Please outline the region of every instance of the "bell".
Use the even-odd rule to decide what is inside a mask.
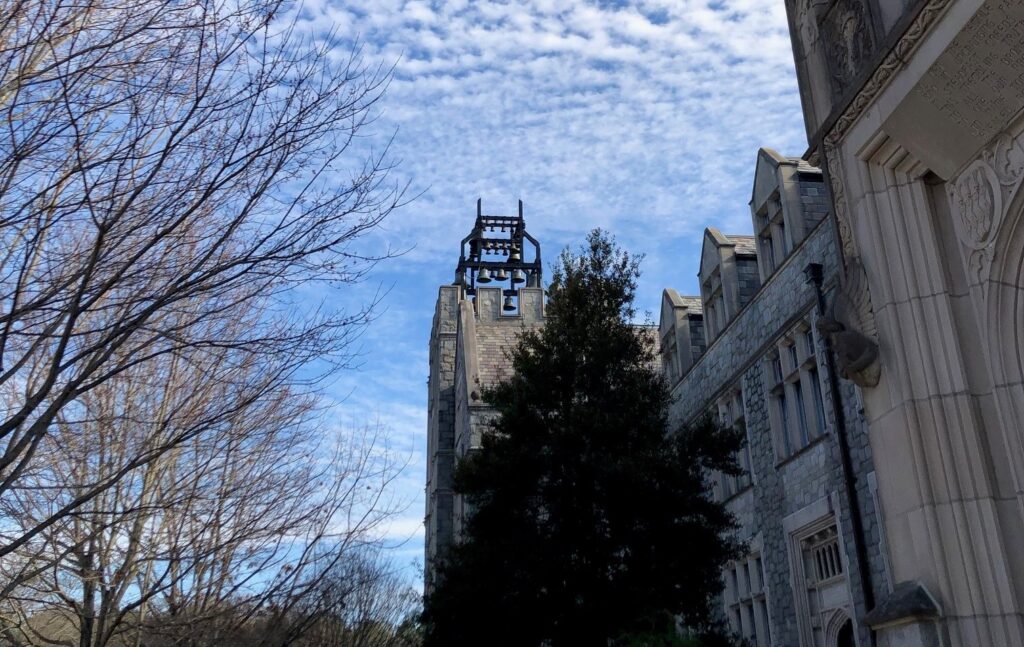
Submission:
[[[493,278],[497,281],[502,282],[507,280],[508,276],[504,268],[499,268]]]
[[[516,306],[514,304],[511,296],[506,296],[504,300],[503,311],[507,312],[516,310]]]
[[[486,284],[492,281],[490,274],[487,268],[481,268],[477,276],[477,282]]]
[[[513,247],[509,260],[511,262],[517,262],[521,261],[521,255],[518,248]]]
[[[521,270],[517,269],[513,271],[511,280],[513,285],[517,284],[521,284],[526,282],[526,278],[525,273]]]

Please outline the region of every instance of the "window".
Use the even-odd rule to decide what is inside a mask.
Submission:
[[[795,585],[793,614],[796,618],[800,636],[799,644],[806,646],[826,644],[826,635],[830,620],[840,614],[852,618],[852,603],[846,571],[845,556],[834,511],[835,495],[830,495],[783,519],[783,527],[789,538],[791,580]]]
[[[825,433],[825,415],[821,387],[817,367],[808,368],[808,378],[812,386],[813,394],[813,401],[815,408],[815,415],[817,426],[817,433],[820,435]]]
[[[703,302],[704,319],[708,343],[718,336],[725,327],[728,321],[728,313],[726,309],[720,272],[720,268],[716,267],[711,271],[709,276],[703,281],[701,290]]]
[[[810,443],[810,436],[808,430],[804,399],[801,382],[798,380],[792,383],[791,389],[794,396],[794,407],[797,413],[798,426],[802,447]]]
[[[844,572],[835,527],[833,526],[820,536],[810,539],[808,548],[813,562],[813,574],[816,584],[820,584],[839,576]]]
[[[756,229],[755,234],[759,243],[759,262],[763,280],[772,274],[786,257],[790,251],[790,246],[786,234],[785,218],[779,194],[777,190],[756,212],[755,223]]]
[[[813,337],[813,335],[810,329],[803,331],[804,349],[805,355],[811,357],[816,355]]]
[[[726,566],[725,573],[726,585],[723,592],[723,598],[726,614],[732,631],[740,635],[753,647],[769,647],[771,643],[766,582],[760,553],[755,552]]]
[[[826,420],[814,341],[813,332],[807,323],[803,322],[777,342],[776,347],[766,358],[765,380],[769,401],[769,411],[777,456],[781,460],[807,446],[826,432]]]
[[[681,369],[677,344],[675,340],[675,328],[671,328],[668,334],[661,340],[662,356],[662,363],[670,384],[674,384],[681,376]]]
[[[770,233],[760,236],[760,253],[764,255],[767,273],[772,273],[777,266],[775,254],[774,242]]]
[[[743,473],[737,476],[717,474],[721,500],[728,499],[749,487],[752,482],[752,462],[748,437],[738,452],[736,458],[737,464],[743,469]],[[741,388],[738,384],[735,389],[718,401],[718,418],[722,425],[746,432],[744,399]]]

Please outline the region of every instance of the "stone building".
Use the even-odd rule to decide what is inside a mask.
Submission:
[[[862,343],[848,354],[848,374],[857,382],[873,461],[892,588],[882,586],[872,611],[858,618],[874,629],[878,645],[1024,646],[1024,298],[1024,95],[1024,3],[1019,0],[786,0],[809,145],[805,158],[824,169],[834,202],[841,295],[852,305],[842,322]]]
[[[764,148],[757,155],[750,209],[754,236],[725,235],[712,228],[705,230],[698,274],[701,295],[686,298],[667,288],[663,293],[659,332],[663,366],[675,397],[674,414],[679,422],[688,422],[708,412],[746,431],[747,441],[737,460],[746,473],[738,477],[715,476],[715,493],[737,518],[748,553],[725,569],[722,613],[732,629],[756,647],[775,645],[825,646],[867,644],[868,632],[855,621],[865,613],[860,563],[836,429],[841,424],[850,443],[854,497],[865,536],[867,581],[887,582],[884,550],[874,496],[874,469],[857,391],[850,382],[840,385],[838,402],[834,402],[824,343],[818,324],[817,292],[804,271],[811,265],[821,266],[822,289],[829,298],[838,282],[839,266],[827,192],[821,171],[799,158],[786,158]],[[835,404],[844,410],[837,424]]]
[[[749,443],[739,458],[749,473],[738,479],[719,478],[715,488],[739,519],[750,553],[726,570],[723,612],[734,628],[760,646],[1024,646],[1024,264],[1024,4],[1020,0],[786,0],[809,147],[799,160],[763,150],[758,153],[751,204],[752,236],[734,236],[707,229],[699,263],[699,296],[686,297],[664,290],[659,331],[664,369],[675,389],[677,418],[688,419],[709,410],[746,429]],[[502,314],[504,291],[481,288],[472,307],[460,280],[441,289],[431,342],[430,422],[427,536],[428,566],[457,530],[461,512],[450,491],[451,466],[487,414],[471,396],[500,366],[499,350],[512,321]],[[539,287],[522,291],[513,326],[542,323],[542,294]]]
[[[486,425],[491,409],[481,401],[480,390],[505,378],[509,369],[506,354],[520,330],[543,324],[544,295],[541,285],[540,246],[526,231],[521,202],[518,217],[484,216],[478,200],[478,212],[473,231],[465,238],[454,284],[440,287],[431,331],[428,388],[428,467],[426,487],[425,548],[425,588],[429,593],[433,584],[437,560],[460,534],[466,511],[464,502],[452,490],[452,474],[457,460],[479,445],[480,434]],[[533,260],[527,261],[523,258],[531,250]]]

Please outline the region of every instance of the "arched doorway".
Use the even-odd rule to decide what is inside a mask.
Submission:
[[[824,637],[824,643],[825,647],[857,647],[853,621],[844,609],[836,609],[829,617],[825,626]]]
[[[855,647],[855,641],[852,621],[848,619],[841,627],[838,632],[835,643],[836,647]]]

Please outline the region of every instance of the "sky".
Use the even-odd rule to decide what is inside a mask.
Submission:
[[[655,320],[665,286],[695,295],[701,234],[706,226],[744,235],[751,231],[749,203],[756,152],[762,145],[796,157],[807,149],[782,0],[654,0],[650,1],[488,0],[305,0],[301,14],[303,24],[322,33],[333,26],[340,48],[359,43],[366,63],[394,65],[394,75],[375,121],[361,133],[368,145],[382,146],[390,137],[395,181],[409,184],[410,203],[392,214],[368,244],[387,244],[406,253],[378,266],[366,282],[337,296],[353,307],[382,289],[387,291],[376,319],[360,339],[358,367],[340,375],[330,388],[336,417],[342,425],[376,421],[388,427],[392,449],[408,462],[393,491],[404,507],[387,531],[396,559],[418,586],[422,565],[429,335],[438,286],[452,282],[461,240],[472,227],[478,197],[486,214],[513,215],[522,198],[527,226],[550,263],[565,246],[577,246],[594,226],[607,229],[630,252],[646,255],[636,304]]]

